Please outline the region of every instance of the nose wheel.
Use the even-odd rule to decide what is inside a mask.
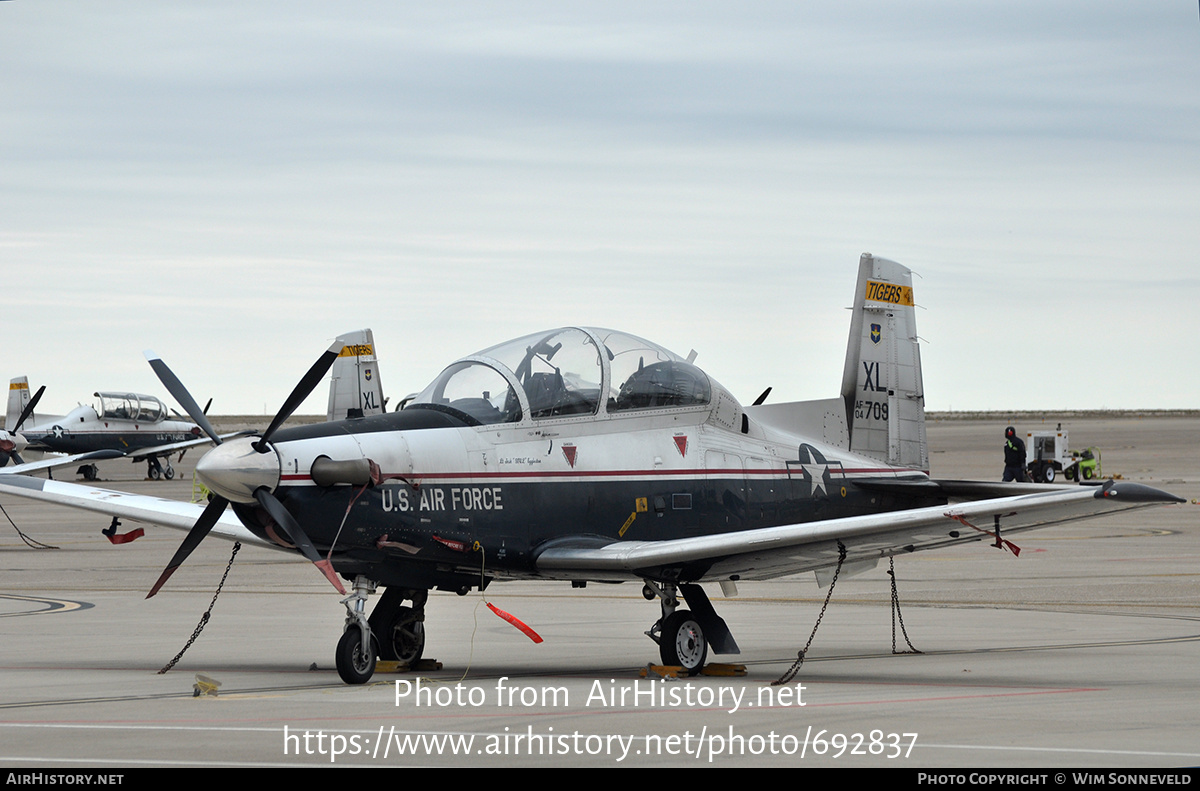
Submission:
[[[335,658],[338,674],[345,683],[357,685],[367,683],[375,671],[376,664],[377,642],[368,630],[365,634],[357,625],[352,625],[344,632],[337,645]]]

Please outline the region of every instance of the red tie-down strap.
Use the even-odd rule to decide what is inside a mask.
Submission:
[[[1001,538],[998,531],[994,532],[977,527],[968,521],[961,513],[947,512],[945,516],[977,531],[995,538],[995,543],[991,545],[997,548],[1007,548],[1017,557],[1020,553],[1020,548],[1012,542],[1006,539]],[[997,517],[997,525],[998,527],[999,517]]]

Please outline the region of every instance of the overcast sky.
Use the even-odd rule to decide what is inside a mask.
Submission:
[[[678,2],[345,2],[100,2],[0,1],[0,255],[5,293],[3,379],[22,374],[47,387],[43,411],[64,412],[99,388],[165,394],[140,352],[152,347],[215,413],[272,413],[335,335],[364,326],[375,330],[385,393],[395,398],[420,389],[451,360],[509,338],[564,324],[613,326],[687,354],[747,403],[769,385],[773,401],[831,397],[838,392],[858,256],[868,250],[914,269],[927,404],[930,409],[1196,408],[1200,383],[1196,338],[1200,314],[1200,12],[1196,2]],[[300,411],[324,412],[323,386]]]

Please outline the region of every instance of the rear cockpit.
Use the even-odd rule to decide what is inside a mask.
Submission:
[[[714,387],[723,391],[700,369],[666,349],[636,336],[605,329],[570,327],[538,333],[490,347],[449,366],[406,407],[444,410],[463,414],[476,424],[497,424],[579,416],[612,416],[666,409],[704,411],[713,403]]]

